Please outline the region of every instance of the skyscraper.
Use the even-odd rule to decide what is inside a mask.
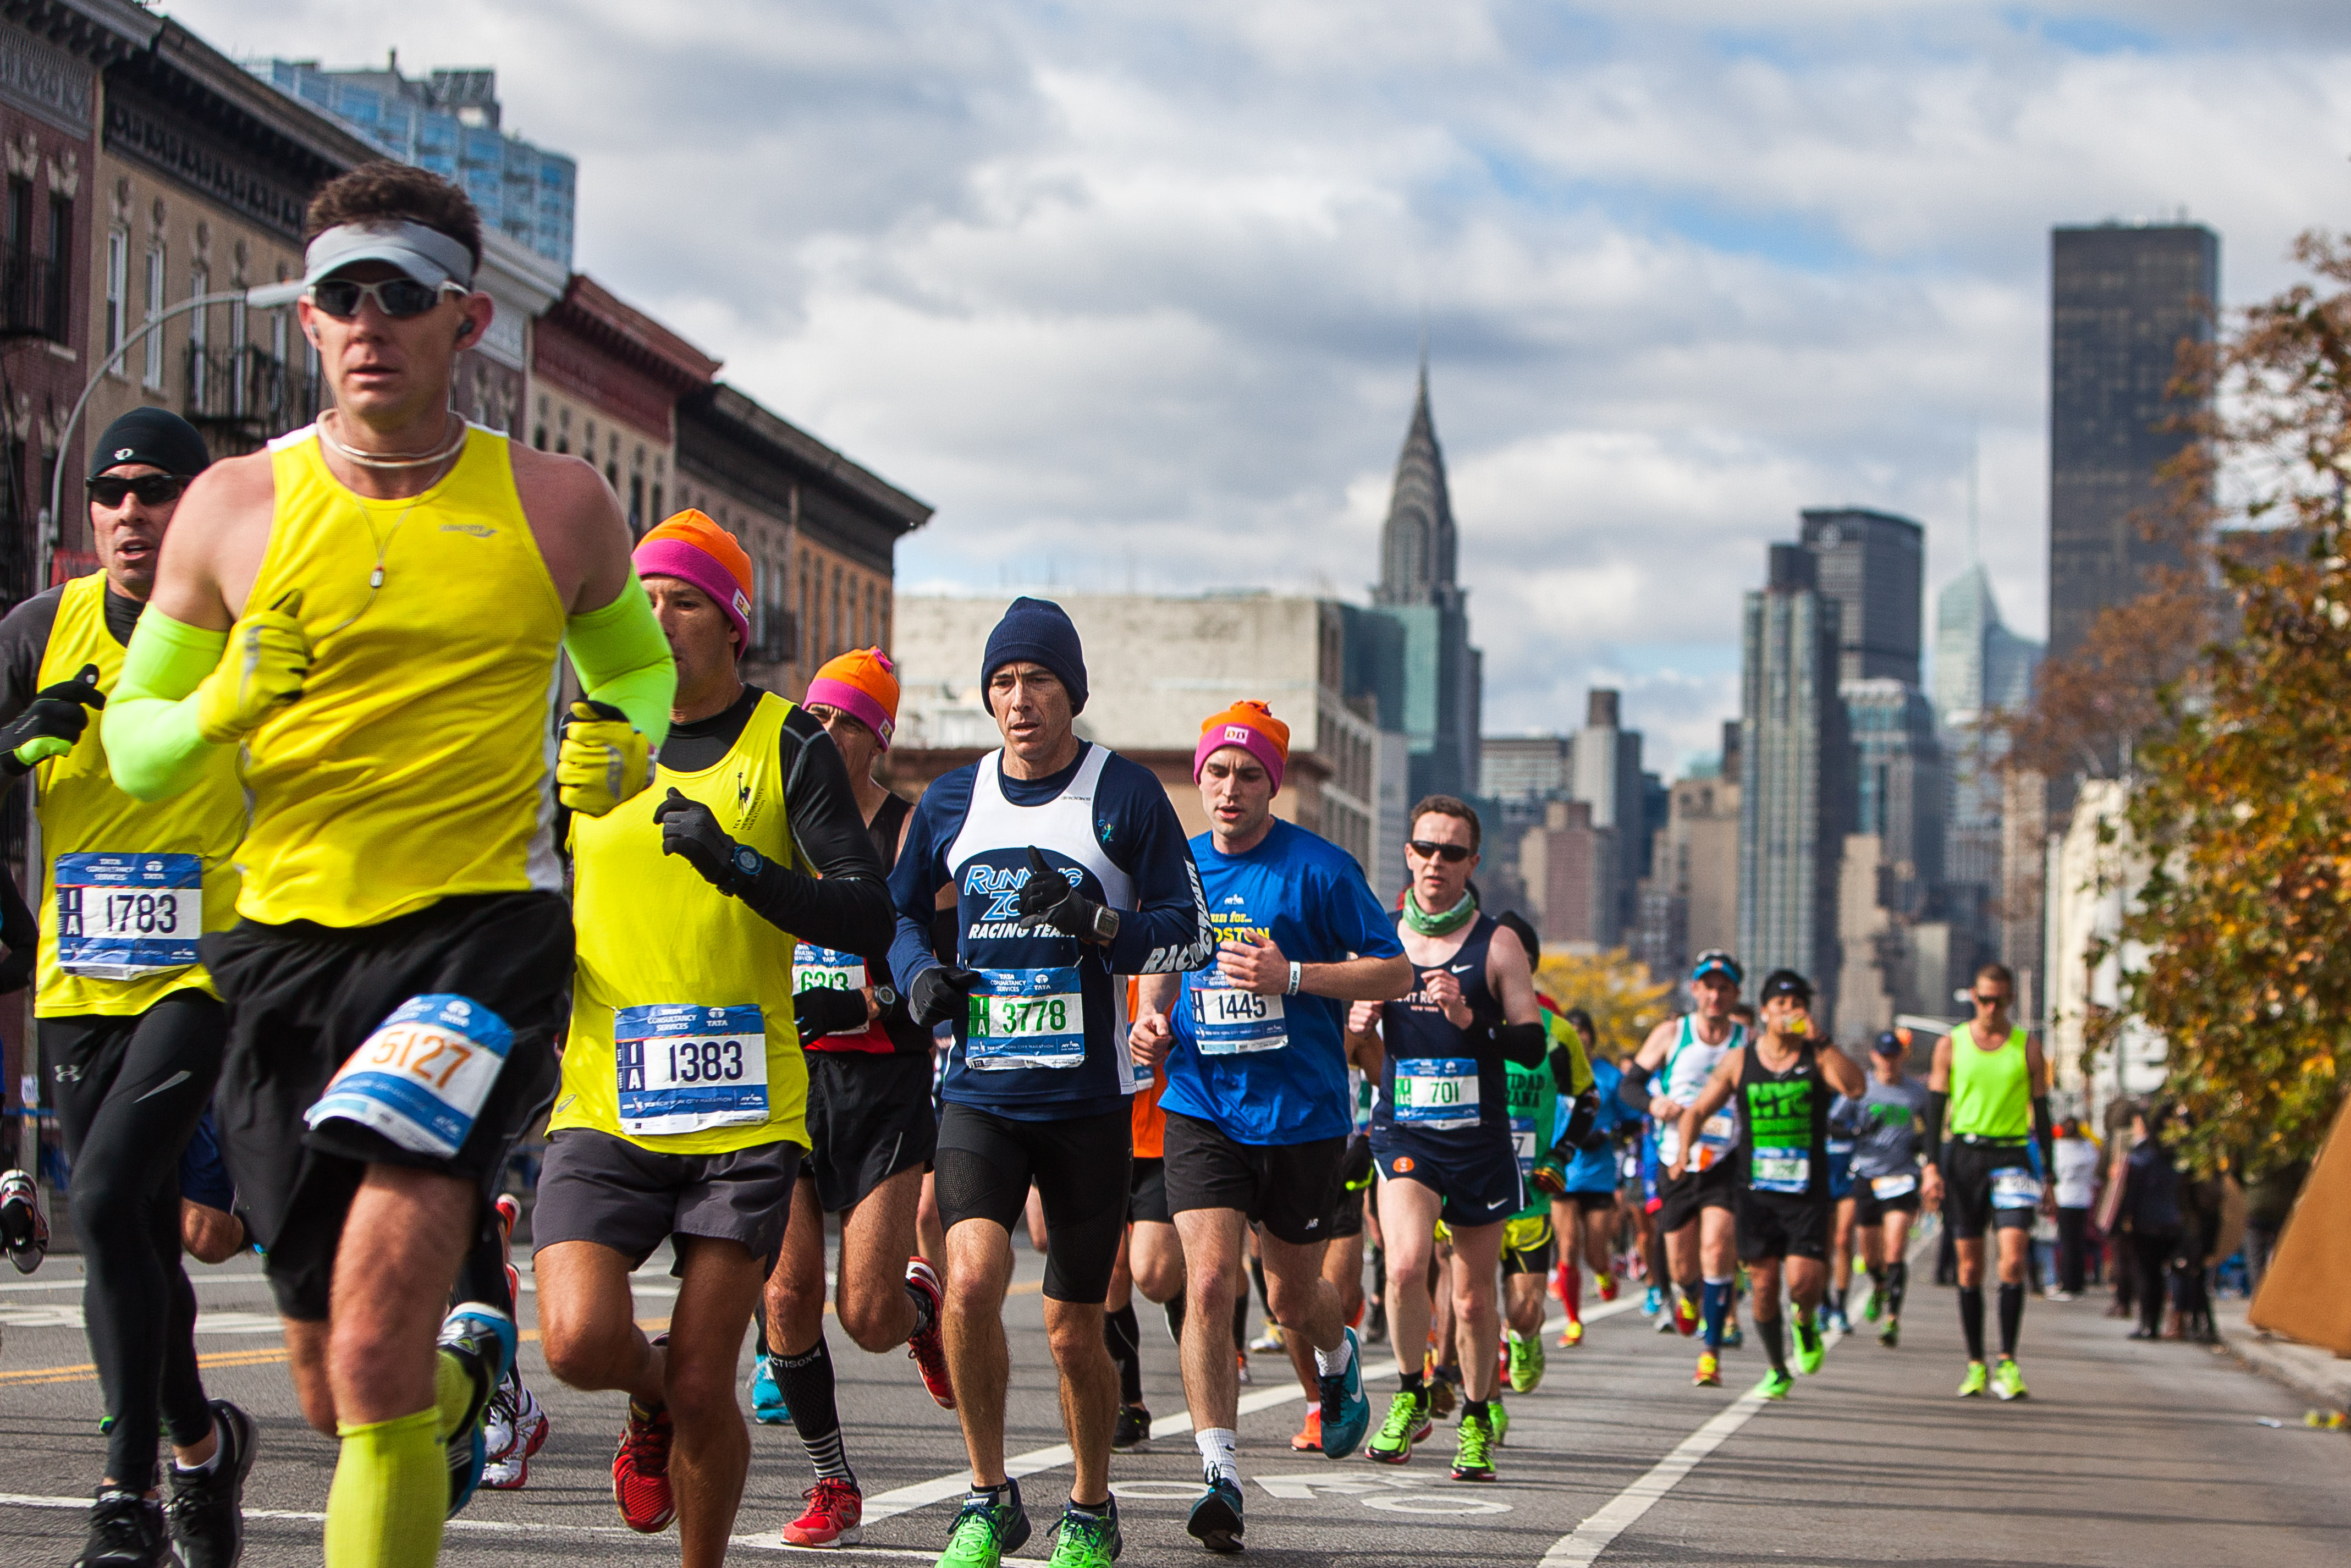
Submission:
[[[1739,910],[1740,950],[1750,973],[1760,976],[1782,966],[1797,969],[1813,981],[1825,1016],[1837,994],[1838,946],[1837,892],[1844,836],[1853,818],[1850,779],[1852,748],[1838,686],[1842,633],[1840,603],[1819,589],[1817,555],[1801,545],[1772,545],[1766,587],[1745,597],[1743,638]]]
[[[1945,879],[1947,909],[1972,951],[1993,954],[2003,947],[1997,912],[2003,890],[2004,783],[1998,768],[2005,748],[2005,734],[1994,721],[1999,714],[2019,710],[2029,702],[2043,646],[2005,628],[1987,571],[1978,563],[1948,584],[1938,599],[1934,701],[1946,774]]]
[[[2198,225],[2126,226],[2112,223],[2094,227],[2060,227],[2053,233],[2049,614],[2049,654],[2062,658],[2080,646],[2101,609],[2145,592],[2147,570],[2179,559],[2171,541],[2143,538],[2137,520],[2159,512],[2163,497],[2156,470],[2188,444],[2189,434],[2165,425],[2197,410],[2196,403],[2169,394],[2182,340],[2210,339],[2220,287],[2220,243],[2212,230]]]
[[[1620,692],[1596,687],[1588,693],[1586,727],[1573,737],[1572,797],[1591,805],[1591,825],[1612,832],[1614,861],[1611,881],[1614,893],[1602,914],[1599,940],[1604,946],[1615,944],[1636,917],[1636,893],[1648,856],[1642,759],[1643,735],[1622,728]]]
[[[1373,614],[1395,623],[1402,639],[1399,700],[1393,720],[1383,707],[1382,727],[1401,729],[1408,738],[1410,792],[1415,799],[1435,791],[1465,797],[1477,791],[1479,773],[1482,655],[1469,644],[1465,591],[1456,583],[1457,538],[1442,452],[1435,434],[1424,361],[1410,424],[1395,471],[1390,509],[1382,532],[1382,576],[1374,590]]]
[[[1841,607],[1840,681],[1888,678],[1919,685],[1921,679],[1921,621],[1923,607],[1923,528],[1910,519],[1863,507],[1810,508],[1802,513],[1801,542],[1818,558],[1818,591]]]

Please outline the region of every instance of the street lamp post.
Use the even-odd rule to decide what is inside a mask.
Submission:
[[[306,286],[298,279],[273,284],[194,296],[152,317],[129,335],[91,375],[57,438],[57,459],[53,471],[47,511],[41,528],[36,592],[47,586],[55,549],[62,538],[62,488],[71,434],[90,398],[105,377],[120,362],[131,349],[173,317],[202,308],[242,301],[250,308],[273,310],[291,304],[300,298]]]

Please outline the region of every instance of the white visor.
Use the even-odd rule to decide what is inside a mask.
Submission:
[[[394,266],[412,279],[434,287],[446,283],[470,289],[473,274],[472,257],[464,243],[440,232],[403,219],[376,223],[341,225],[325,231],[308,244],[305,257],[305,285],[315,285],[343,267],[364,261],[381,261]]]

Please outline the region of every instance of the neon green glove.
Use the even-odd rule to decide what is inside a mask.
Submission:
[[[632,726],[619,708],[601,702],[580,700],[573,702],[559,744],[557,766],[558,794],[560,804],[585,816],[601,817],[645,789],[652,780],[653,760],[649,739]]]
[[[232,627],[223,658],[196,691],[196,727],[203,739],[214,745],[240,740],[300,695],[309,670],[310,650],[299,622],[300,596],[298,590],[266,610],[250,611]]]

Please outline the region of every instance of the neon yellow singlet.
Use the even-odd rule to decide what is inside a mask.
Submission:
[[[314,658],[302,696],[249,737],[244,766],[254,817],[240,860],[246,875],[238,913],[266,924],[302,919],[340,928],[379,923],[454,895],[561,888],[551,837],[552,708],[565,612],[516,493],[507,437],[475,427],[452,472],[423,496],[388,502],[360,497],[331,476],[311,426],[271,444],[277,498],[270,538],[247,605],[272,608],[295,591]]]
[[[232,858],[246,828],[246,803],[227,751],[213,756],[197,785],[161,804],[143,804],[120,790],[112,781],[96,716],[70,751],[40,763],[35,773],[43,862],[36,1006],[37,1016],[136,1015],[174,990],[193,988],[218,994],[202,966],[190,965],[129,978],[103,978],[67,972],[60,962],[56,857],[88,854],[137,858],[193,854],[200,863],[201,896],[155,898],[132,924],[156,935],[186,936],[224,929],[234,922],[239,879]],[[110,694],[120,675],[125,650],[105,624],[105,575],[99,571],[66,584],[36,681],[37,688],[72,679],[87,665],[99,667],[98,689]],[[84,929],[96,929],[96,889],[77,894],[85,904]]]
[[[730,835],[771,860],[802,864],[786,820],[779,741],[790,703],[763,693],[731,750],[714,766],[690,774],[658,767],[652,786],[603,818],[571,821],[578,956],[569,1030],[562,1061],[562,1087],[549,1129],[591,1128],[664,1154],[707,1155],[788,1140],[805,1145],[806,1069],[794,1020],[792,982],[794,938],[713,886],[682,857],[664,855],[653,810],[672,789],[709,807]],[[614,1028],[621,1009],[659,1007],[754,1008],[763,1015],[768,1108],[765,1120],[658,1135],[622,1132]],[[695,1081],[721,1087],[742,1082],[740,1051],[710,1052],[711,1073],[692,1072]]]
[[[2032,1132],[2030,1075],[2025,1030],[2017,1027],[1999,1048],[1987,1051],[1976,1046],[1970,1024],[1962,1023],[1952,1031],[1952,1066],[1948,1131],[1952,1134],[2023,1141]]]

